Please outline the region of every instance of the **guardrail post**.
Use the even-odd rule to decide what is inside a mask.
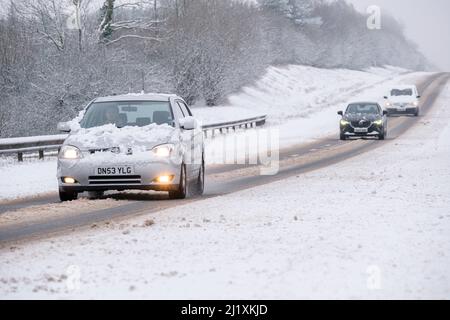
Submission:
[[[18,152],[18,160],[19,162],[23,162],[23,153],[22,152]]]
[[[39,159],[44,159],[44,150],[39,150]]]

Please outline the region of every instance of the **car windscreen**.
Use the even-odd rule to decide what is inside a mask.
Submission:
[[[375,104],[350,104],[347,109],[346,114],[379,114],[380,112],[379,106]]]
[[[102,126],[108,124],[113,124],[120,128],[130,126],[143,127],[152,124],[168,124],[173,126],[173,116],[169,101],[137,101],[121,102],[97,102],[90,105],[85,114],[80,124],[82,128],[90,128]]]
[[[413,94],[413,90],[411,89],[393,89],[391,92],[391,96],[412,96]]]

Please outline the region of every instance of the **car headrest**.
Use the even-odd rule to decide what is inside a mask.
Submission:
[[[170,124],[172,120],[170,112],[164,111],[155,111],[153,114],[153,122],[159,125],[164,124]]]
[[[136,121],[136,125],[139,127],[143,127],[148,125],[151,124],[151,120],[150,118],[140,117],[142,118],[137,118]]]

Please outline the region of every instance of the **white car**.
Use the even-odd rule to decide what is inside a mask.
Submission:
[[[402,85],[391,89],[388,96],[383,97],[386,101],[385,105],[385,109],[387,110],[389,115],[411,115],[418,116],[420,112],[420,101],[419,103],[420,96],[417,89],[416,85]]]
[[[75,121],[59,124],[58,129],[63,132],[70,132],[59,153],[57,176],[61,201],[76,200],[78,193],[87,192],[100,195],[105,191],[134,189],[145,190],[168,191],[171,199],[182,199],[188,195],[188,186],[193,185],[194,194],[202,195],[204,187],[204,144],[202,130],[183,99],[175,95],[153,94],[129,94],[125,95],[98,98],[91,102]]]

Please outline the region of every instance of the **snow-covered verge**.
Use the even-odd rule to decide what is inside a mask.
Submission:
[[[3,248],[0,275],[0,295],[4,298],[183,298],[191,299],[270,298],[422,298],[450,299],[450,172],[450,116],[447,106],[450,99],[450,88],[449,84],[430,115],[421,120],[414,129],[382,147],[334,166],[271,184],[151,214],[125,222],[106,225],[98,229],[61,237],[29,245]]]
[[[205,123],[212,123],[219,119],[223,121],[231,121],[254,116],[267,115],[272,123],[279,123],[295,117],[306,117],[340,101],[349,100],[354,94],[381,83],[409,72],[404,69],[389,66],[385,68],[371,68],[366,71],[359,71],[343,69],[323,69],[298,65],[289,65],[282,67],[268,67],[266,74],[251,86],[245,87],[238,93],[229,97],[226,105],[215,107],[193,107],[193,113]]]
[[[0,201],[29,196],[38,196],[38,195],[50,192],[56,192],[58,189],[58,184],[56,178],[57,165],[55,159],[47,159],[44,161],[27,161],[20,163],[13,161],[4,160],[0,162]]]
[[[194,108],[192,113],[204,123],[228,121],[257,116],[264,114],[268,114],[268,126],[279,133],[281,147],[308,142],[314,139],[333,134],[337,134],[338,117],[335,111],[345,108],[345,104],[351,100],[380,100],[386,92],[386,87],[399,83],[413,83],[422,78],[427,73],[408,73],[402,69],[392,67],[380,68],[372,68],[366,71],[359,71],[340,69],[320,69],[311,67],[291,65],[284,67],[272,67],[268,69],[266,75],[258,81],[251,87],[243,88],[242,92],[229,98],[229,105],[211,108]],[[10,162],[0,161],[0,201],[3,200],[49,192],[56,192],[56,164],[44,163],[33,163],[16,165]],[[217,136],[215,140],[207,139],[207,149],[218,149],[225,144],[224,137]],[[222,160],[210,158],[207,162],[214,163]],[[6,183],[10,177],[15,177],[11,183]],[[237,139],[246,133],[238,132]]]

